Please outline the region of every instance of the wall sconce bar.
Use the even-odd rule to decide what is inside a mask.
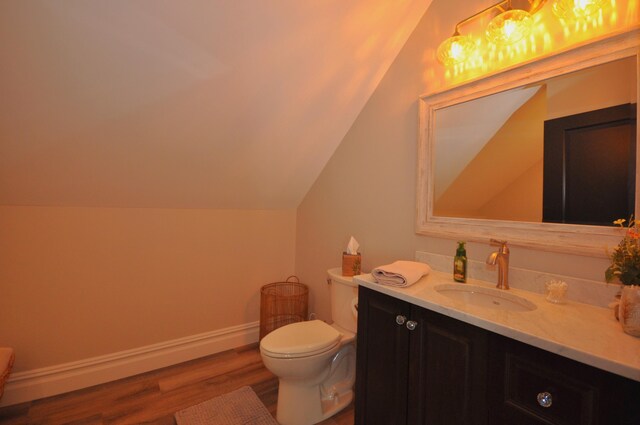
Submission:
[[[486,38],[496,46],[501,46],[513,44],[528,36],[533,25],[532,15],[542,8],[547,0],[502,0],[458,22],[455,26],[453,35],[441,43],[436,52],[438,60],[445,66],[453,66],[469,60],[477,46],[471,38],[460,34],[460,27],[485,14],[495,10],[499,12],[490,22],[486,29]],[[596,14],[603,9],[605,0],[553,0],[552,11],[560,20],[585,20]],[[514,8],[512,3],[517,3],[518,7]]]
[[[487,38],[494,43],[502,45],[515,43],[527,35],[530,31],[532,24],[531,14],[536,12],[547,0],[527,0],[529,11],[512,7],[512,0],[502,0],[456,23],[453,36],[447,39],[438,47],[437,54],[438,60],[445,65],[453,65],[465,61],[471,54],[475,47],[473,41],[468,37],[460,35],[460,27],[465,24],[496,9],[500,13],[492,19],[486,30]]]

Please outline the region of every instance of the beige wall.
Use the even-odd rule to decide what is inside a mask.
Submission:
[[[500,220],[517,220],[535,222],[542,222],[543,196],[542,188],[543,182],[543,160],[541,159],[525,171],[502,191],[481,208],[479,214],[480,217],[489,217]],[[505,204],[510,207],[504,208]]]
[[[634,73],[637,67],[632,58],[622,59],[581,73],[581,78],[572,84],[570,77],[560,78],[547,86],[548,107],[548,114],[547,119],[551,119],[618,105],[626,103],[635,103],[637,95],[637,83]],[[585,87],[590,88],[585,91]]]
[[[416,164],[418,129],[417,99],[420,94],[436,91],[447,85],[446,73],[433,58],[437,44],[451,33],[456,22],[492,2],[460,0],[434,0],[408,41],[298,209],[296,253],[296,272],[305,281],[312,282],[313,308],[321,317],[328,318],[330,313],[328,290],[323,283],[326,269],[339,265],[340,255],[351,234],[361,242],[364,270],[398,259],[412,259],[417,249],[453,256],[456,241],[416,235],[414,231]],[[607,260],[521,249],[516,247],[512,249],[511,265],[560,274],[602,280]],[[484,260],[491,248],[486,244],[470,243],[466,249],[470,258]],[[622,11],[618,16],[617,26],[630,25],[621,19],[627,15],[627,2],[617,2]],[[637,10],[629,8],[634,14],[630,18],[637,23]],[[561,40],[554,45],[560,49],[568,43]]]
[[[295,210],[272,211],[26,207],[0,207],[0,341],[15,348],[17,355],[15,371],[28,370],[144,346],[259,320],[259,289],[261,285],[286,278],[294,270]]]

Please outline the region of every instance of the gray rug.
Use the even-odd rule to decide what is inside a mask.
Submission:
[[[254,392],[248,385],[239,389],[177,412],[175,418],[178,425],[278,425],[278,424]]]

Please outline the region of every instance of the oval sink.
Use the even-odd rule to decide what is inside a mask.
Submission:
[[[463,284],[440,284],[433,287],[437,292],[454,300],[461,301],[467,304],[487,308],[508,311],[531,311],[537,308],[535,304],[528,300],[503,290],[482,287],[473,285]]]

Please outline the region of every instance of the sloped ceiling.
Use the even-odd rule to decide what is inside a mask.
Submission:
[[[431,0],[386,1],[382,0],[267,1],[263,0],[3,0],[0,5],[0,205],[40,205],[114,207],[272,209],[297,207],[427,8]]]
[[[494,94],[444,108],[438,111],[437,118],[438,124],[435,130],[435,138],[438,142],[435,146],[435,155],[438,161],[435,165],[434,175],[435,181],[435,201],[448,190],[451,184],[487,144],[501,127],[508,121],[513,114],[539,90],[538,86],[520,88]],[[472,116],[473,119],[464,119]]]

